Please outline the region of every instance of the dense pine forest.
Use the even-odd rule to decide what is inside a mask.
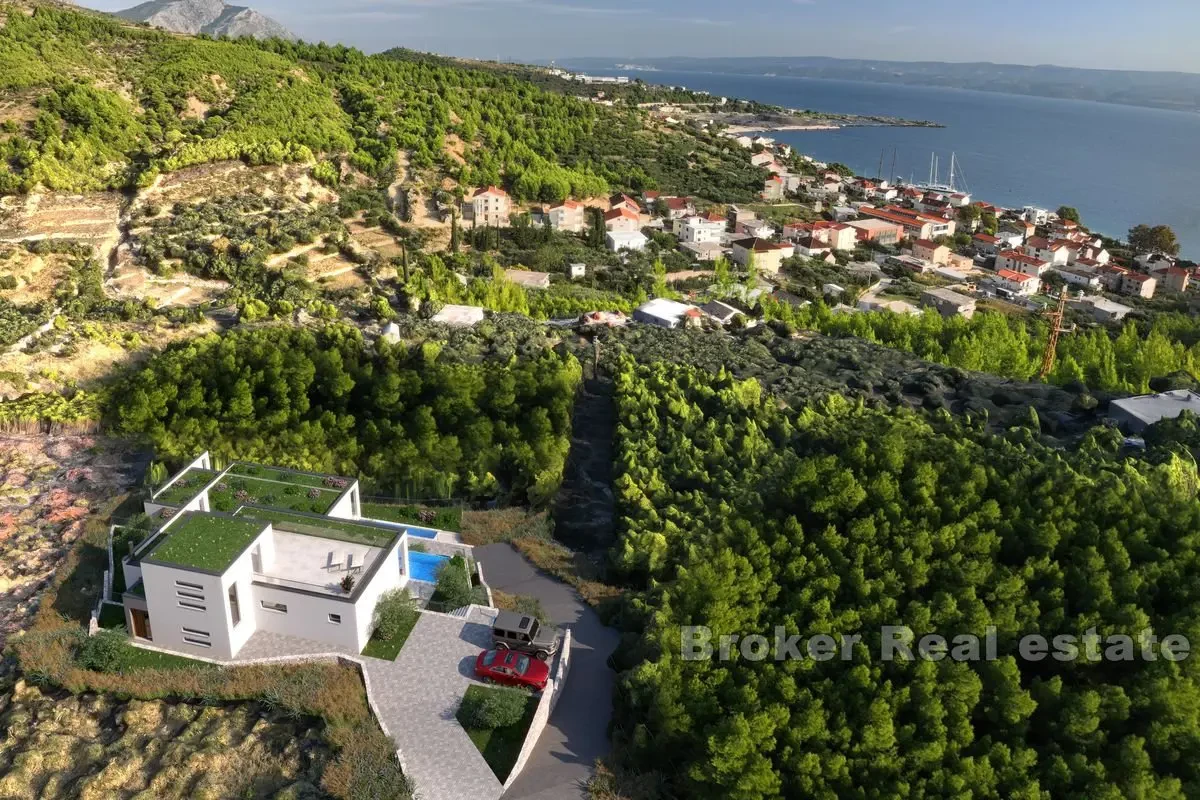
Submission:
[[[625,653],[616,716],[618,745],[634,768],[657,774],[677,796],[715,798],[844,797],[1194,797],[1200,789],[1194,754],[1199,743],[1196,660],[1103,662],[1018,659],[1017,638],[1029,633],[1159,634],[1200,632],[1196,530],[1200,521],[1195,462],[1167,444],[1188,434],[1166,436],[1155,457],[1136,461],[1119,455],[1121,436],[1111,429],[1095,429],[1075,453],[1047,449],[1029,427],[1015,426],[1002,437],[984,432],[975,420],[871,409],[835,396],[800,410],[783,409],[757,382],[670,364],[640,365],[625,357],[617,373],[619,545],[614,556],[619,571],[640,591],[628,610],[637,645]],[[734,633],[865,634],[850,660],[683,660],[679,626],[708,625],[716,635]],[[883,625],[906,625],[917,634],[998,631],[997,660],[881,662],[879,644]]]

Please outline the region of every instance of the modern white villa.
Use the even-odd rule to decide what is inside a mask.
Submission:
[[[257,630],[328,643],[358,653],[371,637],[376,603],[382,592],[408,585],[411,580],[431,581],[433,569],[460,548],[438,540],[438,531],[362,517],[357,480],[238,463],[218,472],[206,452],[174,476],[146,504],[146,513],[165,520],[161,527],[120,561],[127,589],[123,596],[127,627],[136,641],[185,654],[223,660],[232,659]],[[409,537],[419,536],[426,552],[409,554]]]

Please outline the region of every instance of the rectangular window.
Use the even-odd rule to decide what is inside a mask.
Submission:
[[[211,642],[195,639],[184,635],[183,641],[188,644],[195,646],[207,648],[211,648]]]
[[[187,599],[195,600],[203,602],[205,598],[203,594],[199,594],[192,592],[186,592],[181,590],[177,590],[177,597]]]
[[[333,624],[341,624],[342,619],[340,614],[328,613],[328,621]]]
[[[186,609],[203,612],[206,611],[206,606],[194,603],[186,602],[182,600],[178,601],[179,606]]]
[[[240,622],[240,609],[238,601],[237,588],[235,583],[229,587],[228,596],[230,607],[232,623],[235,628]]]
[[[277,613],[286,614],[288,609],[286,604],[264,601],[260,601],[261,605],[263,609]]]
[[[210,633],[206,631],[203,631],[186,627],[181,627],[181,631],[186,635],[191,635],[197,637],[210,638]]]
[[[181,587],[195,590],[199,591],[203,591],[203,586],[183,581],[177,580],[175,582],[177,587]]]

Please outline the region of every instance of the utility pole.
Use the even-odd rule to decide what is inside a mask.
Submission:
[[[1056,348],[1062,333],[1068,333],[1074,331],[1074,325],[1067,329],[1063,325],[1068,295],[1068,289],[1064,286],[1061,291],[1056,311],[1049,313],[1047,317],[1050,324],[1050,333],[1039,374],[1039,378],[1043,380],[1048,376],[1054,367],[1056,356]]]

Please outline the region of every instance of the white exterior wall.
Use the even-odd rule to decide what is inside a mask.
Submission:
[[[229,659],[234,655],[228,621],[227,599],[221,575],[214,575],[150,563],[142,563],[142,577],[154,645],[186,654],[194,654],[212,658]],[[205,647],[185,642],[182,627],[208,632],[212,647]],[[179,606],[182,601],[205,606],[204,612]],[[179,597],[178,592],[202,595],[203,601]],[[178,585],[177,580],[201,587],[197,589]],[[243,625],[247,625],[243,600]]]
[[[329,510],[326,515],[330,517],[352,520],[357,520],[361,518],[361,510],[359,486],[358,481],[353,481],[350,487],[336,503]]]
[[[692,220],[684,223],[681,232],[681,241],[689,243],[720,243],[721,235],[725,230],[725,223],[709,222],[705,220]]]
[[[409,579],[407,575],[403,575],[400,570],[401,558],[406,566],[408,538],[405,534],[395,546],[380,556],[383,560],[354,605],[355,613],[356,652],[361,651],[368,641],[373,631],[374,610],[379,597],[383,592],[406,585]]]
[[[346,599],[298,592],[257,583],[253,588],[253,606],[251,611],[259,629],[290,636],[325,642],[359,652],[365,640],[359,645],[355,615],[355,605]],[[284,604],[287,608],[287,614],[263,609],[263,602]],[[335,624],[328,621],[329,613],[341,615],[341,624]]]
[[[606,221],[605,225],[608,232],[636,232],[640,230],[640,221],[623,216]]]

